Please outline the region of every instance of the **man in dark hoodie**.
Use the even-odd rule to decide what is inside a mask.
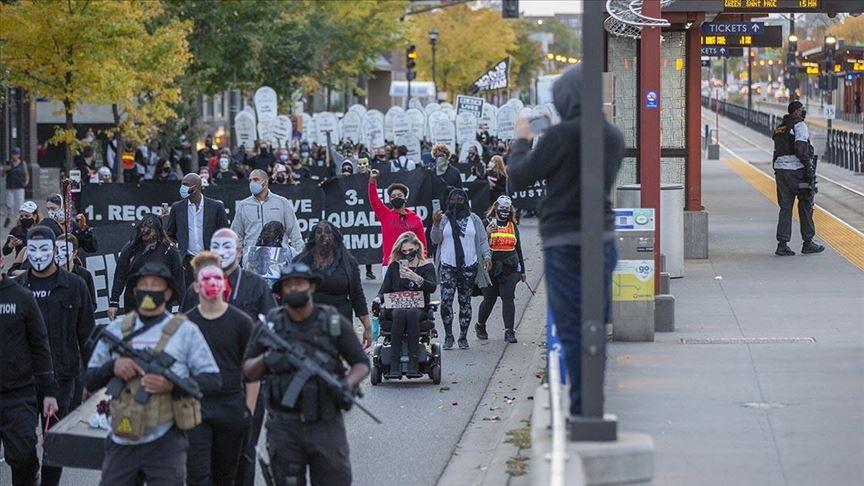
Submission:
[[[824,246],[814,243],[815,227],[813,220],[813,209],[815,192],[815,167],[812,158],[813,148],[809,140],[809,131],[805,122],[806,112],[801,102],[796,100],[789,104],[788,113],[773,133],[774,147],[773,160],[778,204],[780,208],[776,236],[778,244],[775,254],[779,256],[792,256],[796,254],[788,246],[791,236],[792,209],[797,196],[801,236],[803,240],[802,254],[820,253],[824,250]]]
[[[539,180],[547,180],[546,194],[539,205],[539,228],[543,243],[549,304],[565,351],[568,371],[570,376],[571,414],[581,415],[580,377],[581,371],[580,230],[580,167],[582,66],[578,65],[563,74],[553,85],[553,101],[562,121],[546,130],[535,149],[531,150],[532,138],[541,135],[532,133],[528,120],[523,117],[517,118],[516,131],[517,139],[512,146],[508,169],[512,191],[525,190]],[[613,224],[614,220],[610,195],[624,152],[623,136],[619,130],[604,119],[604,186],[606,196],[604,206],[606,217],[604,237],[605,280],[607,317],[609,309],[611,274],[617,259],[614,241]]]

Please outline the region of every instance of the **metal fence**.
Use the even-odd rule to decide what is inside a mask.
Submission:
[[[853,171],[857,174],[864,173],[864,134],[859,134],[842,130],[832,129],[828,131],[826,156],[823,160],[834,165]],[[782,120],[781,116],[754,110],[748,111],[746,107],[720,100],[713,99],[703,96],[702,101],[703,106],[724,116],[738,123],[746,126],[766,136],[771,137],[774,129]]]

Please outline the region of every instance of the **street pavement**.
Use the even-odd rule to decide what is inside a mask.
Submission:
[[[861,453],[864,449],[864,299],[864,273],[832,247],[817,256],[774,257],[777,210],[763,182],[758,192],[751,183],[766,179],[725,149],[719,161],[703,161],[703,203],[710,215],[709,260],[687,260],[684,278],[671,281],[671,292],[676,298],[676,333],[657,333],[655,343],[612,343],[608,359],[607,412],[618,414],[620,430],[651,434],[656,448],[655,485],[860,485],[864,472]],[[797,222],[793,227],[793,250],[801,249]],[[715,344],[694,344],[701,339],[715,339]],[[817,231],[834,231],[838,228],[817,227]]]
[[[367,379],[362,388],[365,395],[361,402],[385,423],[379,425],[357,410],[350,411],[346,417],[355,485],[386,484],[420,486],[435,485],[447,466],[460,439],[476,411],[505,350],[499,302],[487,324],[490,340],[479,344],[472,331],[469,336],[470,350],[443,351],[443,375],[441,385],[434,385],[429,378],[384,383],[373,388]],[[542,274],[542,255],[536,219],[528,219],[522,223],[520,230],[530,286],[536,289]],[[66,468],[60,486],[89,486],[98,484],[99,471]],[[517,286],[517,326],[531,295],[525,283]],[[370,302],[380,289],[380,280],[370,281],[364,278],[363,289]],[[9,467],[0,462],[0,485],[10,484]],[[480,298],[474,298],[473,303],[475,322]],[[531,342],[536,341],[537,335],[521,336],[516,336]],[[443,330],[439,316],[436,323],[443,343]],[[259,473],[257,484],[263,486],[264,482]]]

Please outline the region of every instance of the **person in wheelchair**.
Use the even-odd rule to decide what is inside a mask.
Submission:
[[[437,287],[437,282],[434,264],[426,258],[424,246],[413,232],[404,232],[397,239],[390,254],[389,263],[377,301],[387,304],[388,300],[384,295],[396,292],[422,292],[422,304],[415,307],[381,309],[381,326],[384,331],[390,328],[391,353],[401,357],[403,339],[407,333],[408,362],[405,375],[419,377],[418,360],[420,341],[421,324],[428,324],[430,318],[434,319],[429,311],[430,297]],[[401,379],[402,371],[400,366],[391,366],[386,376],[389,379]]]

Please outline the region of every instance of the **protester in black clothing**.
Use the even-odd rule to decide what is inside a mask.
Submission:
[[[167,159],[159,158],[157,162],[153,180],[165,182],[166,181],[177,181],[178,179],[177,175],[173,168],[171,161]]]
[[[213,144],[213,140],[212,135],[208,134],[205,139],[205,143],[203,148],[198,151],[198,163],[199,167],[210,167],[210,159],[217,156],[216,148]]]
[[[80,155],[75,157],[74,163],[76,167],[80,172],[82,185],[90,183],[91,177],[95,176],[98,169],[95,164],[96,164],[94,150],[90,144],[83,147]]]
[[[321,280],[316,287],[314,298],[317,303],[334,306],[349,322],[355,315],[364,325],[363,344],[365,349],[371,345],[371,332],[368,308],[361,282],[358,263],[354,257],[345,249],[341,233],[330,222],[322,221],[311,227],[304,251],[295,260],[307,264],[316,272]]]
[[[2,248],[2,254],[7,255],[11,254],[16,255],[26,246],[26,235],[30,228],[40,223],[41,219],[38,209],[35,203],[31,201],[27,201],[19,207],[19,217],[16,225],[11,229],[6,241]]]
[[[265,315],[277,306],[270,286],[262,277],[239,267],[239,261],[243,251],[242,244],[235,232],[226,227],[215,232],[211,240],[210,251],[220,256],[222,268],[226,276],[227,302],[243,311],[253,320],[257,320],[259,315]],[[243,454],[240,459],[236,477],[238,486],[253,486],[255,470],[255,451],[264,417],[264,407],[263,400],[257,400],[254,409],[254,416],[248,440],[244,444]],[[187,313],[199,304],[199,296],[190,285],[180,310]]]
[[[227,154],[219,156],[218,162],[215,168],[216,172],[213,176],[212,179],[218,183],[233,180],[238,180],[237,168],[235,163],[232,162],[229,156]]]
[[[502,312],[504,323],[504,340],[509,343],[516,343],[515,330],[515,289],[520,280],[524,282],[526,278],[520,235],[515,219],[511,199],[507,196],[500,196],[487,212],[488,223],[486,230],[492,255],[492,266],[489,272],[491,284],[483,289],[483,300],[480,306],[478,320],[475,329],[478,339],[483,340],[488,339],[486,323],[498,298],[502,300]]]
[[[206,393],[201,403],[203,422],[188,432],[189,442],[189,453],[187,457],[187,485],[216,485],[233,486],[242,450],[250,430],[252,415],[258,395],[259,383],[245,384],[242,375],[242,361],[253,327],[253,321],[241,310],[225,302],[226,281],[219,256],[209,251],[204,251],[195,256],[192,262],[195,276],[194,291],[199,297],[199,304],[187,314],[187,318],[198,326],[208,344],[219,368],[222,385],[220,390]]]
[[[87,225],[87,220],[83,213],[75,215],[75,220],[72,229],[72,233],[78,240],[81,250],[90,253],[94,253],[98,251],[98,243],[92,228]],[[53,194],[46,199],[45,208],[46,206],[47,219],[52,219],[58,223],[61,232],[66,232],[66,227],[65,210],[63,197],[59,194]]]
[[[151,261],[158,262],[167,267],[174,277],[174,284],[178,290],[177,295],[171,295],[173,301],[182,302],[185,288],[182,264],[177,249],[170,245],[164,232],[160,218],[154,214],[148,213],[142,217],[136,228],[133,238],[123,247],[118,258],[109,300],[108,317],[113,319],[118,312],[120,295],[125,291],[124,298],[124,308],[126,312],[136,308],[132,289],[127,281],[128,277],[138,271],[144,263]]]
[[[496,201],[500,196],[504,196],[508,195],[507,184],[507,172],[503,158],[499,155],[494,155],[491,159],[488,165],[486,173],[486,178],[489,184],[490,190],[490,200]]]
[[[437,144],[432,151],[435,158],[435,194],[443,204],[452,189],[457,188],[462,188],[462,178],[459,170],[450,163],[450,152],[446,145],[441,144]]]
[[[38,426],[37,395],[44,397],[40,405],[44,417],[56,414],[59,409],[56,397],[59,391],[54,375],[47,331],[38,306],[31,292],[0,273],[0,357],[0,444],[3,448],[5,461],[11,468],[11,486],[31,486],[36,484],[39,467],[36,430]],[[0,269],[5,265],[0,255]]]
[[[18,283],[32,292],[47,328],[52,360],[55,368],[59,391],[56,395],[58,408],[57,413],[43,421],[49,428],[69,412],[75,388],[75,381],[81,373],[82,363],[89,359],[87,340],[95,325],[91,297],[84,281],[79,277],[60,268],[54,261],[56,250],[54,233],[48,227],[38,226],[29,230],[27,238],[27,255],[31,266],[29,270],[15,278]],[[42,465],[41,484],[47,486],[55,486],[59,484],[62,468]]]
[[[25,190],[30,182],[30,174],[27,162],[21,159],[21,151],[20,147],[13,147],[10,151],[11,159],[6,161],[2,167],[2,174],[5,178],[6,188],[6,204],[7,210],[4,227],[10,224],[11,217],[15,210],[25,203]]]
[[[388,267],[378,297],[383,303],[385,294],[404,291],[422,291],[424,296],[424,304],[429,305],[430,296],[435,290],[437,283],[435,268],[432,262],[423,257],[426,253],[423,245],[412,232],[406,232],[399,236],[393,246]],[[408,374],[417,373],[419,345],[419,326],[426,311],[425,305],[423,309],[392,309],[391,348],[401,353],[403,336],[407,333],[409,362],[406,369]],[[401,368],[393,366],[390,370],[388,377],[401,380]]]
[[[68,235],[68,237],[59,237],[56,241],[57,251],[55,257],[55,261],[62,269],[75,274],[82,278],[87,286],[89,295],[91,296],[94,313],[96,309],[96,295],[95,286],[92,275],[87,269],[82,266],[78,254],[79,248],[77,238],[73,235]]]

